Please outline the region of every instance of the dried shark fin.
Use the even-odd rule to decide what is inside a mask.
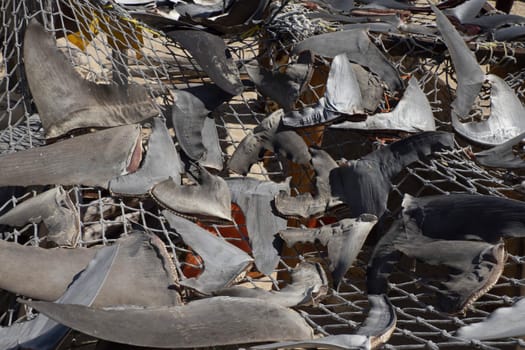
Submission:
[[[329,196],[321,195],[312,196],[309,192],[295,196],[291,196],[285,192],[280,192],[275,198],[275,205],[278,212],[283,216],[287,218],[300,218],[321,217],[330,209],[329,204]]]
[[[0,288],[18,294],[32,298],[50,301],[56,300],[62,295],[73,278],[77,274],[86,266],[96,253],[95,249],[78,248],[74,249],[54,248],[50,249],[28,246],[23,246],[17,243],[0,240],[0,255],[1,261],[0,270],[3,277],[0,281]]]
[[[175,131],[178,140],[181,148],[188,157],[193,160],[199,160],[205,154],[206,150],[203,143],[202,132],[204,121],[210,112],[205,106],[202,100],[201,100],[190,93],[183,90],[177,90],[173,92],[175,100],[172,111],[172,121]]]
[[[264,274],[269,275],[274,271],[279,262],[279,253],[274,246],[275,236],[278,232],[285,229],[287,225],[287,220],[280,217],[275,214],[272,207],[272,202],[275,196],[281,191],[289,194],[289,180],[282,183],[276,183],[269,181],[260,181],[256,179],[248,178],[231,178],[226,181],[230,189],[232,202],[236,203],[240,207],[246,218],[247,230],[256,266],[258,270]]]
[[[478,17],[468,20],[465,24],[475,25],[480,27],[486,30],[493,30],[503,26],[514,25],[521,25],[525,24],[525,17],[513,14],[491,14]]]
[[[362,113],[362,97],[358,82],[352,66],[350,63],[346,54],[342,53],[333,58],[326,84],[326,90],[324,96],[326,100],[326,108],[331,111],[346,114],[355,114]]]
[[[353,9],[354,7],[354,1],[352,0],[321,0],[321,4],[322,3],[326,5],[331,9],[338,12],[347,12]]]
[[[389,34],[393,33],[400,34],[397,23],[393,22],[392,23],[386,22],[366,22],[364,23],[353,23],[345,24],[342,28],[342,30],[355,30],[359,29],[374,33],[382,33]],[[391,0],[396,2],[396,0]]]
[[[118,240],[120,245],[118,257],[113,265],[110,277],[98,295],[93,305],[97,307],[115,305],[137,305],[148,306],[175,305],[181,302],[176,290],[170,288],[177,280],[175,269],[161,241],[156,236],[137,233]],[[62,295],[71,281],[88,263],[99,249],[89,248],[66,249],[62,248],[49,249],[22,246],[18,244],[4,241],[0,241],[0,270],[3,277],[0,282],[0,288],[32,298],[49,301],[55,300]],[[130,288],[136,288],[141,293],[129,293]]]
[[[277,291],[273,290],[269,291],[258,287],[252,288],[248,288],[240,286],[235,286],[218,291],[216,295],[246,298],[251,298],[260,299],[286,307],[290,307],[315,304],[317,300],[321,299],[326,295],[328,288],[326,275],[321,265],[316,263],[301,262],[291,272],[292,282],[281,289]]]
[[[58,48],[51,34],[46,32],[36,19],[32,19],[27,27],[24,42],[24,64],[29,87],[39,113],[47,138],[54,138],[65,134],[74,129],[93,127],[109,127],[137,123],[141,121],[158,115],[159,111],[145,88],[139,85],[131,84],[126,86],[113,84],[109,85],[98,84],[85,80],[78,74]]]
[[[131,305],[143,307],[150,307],[171,306],[181,304],[180,294],[174,287],[178,282],[178,274],[172,259],[166,249],[165,245],[160,238],[153,234],[137,231],[118,240],[121,246],[120,252],[105,288],[103,288],[93,307],[102,307],[122,305]],[[130,294],[130,290],[141,291]]]
[[[384,214],[387,208],[387,201],[391,188],[391,179],[399,173],[407,166],[415,161],[423,159],[434,152],[454,147],[454,141],[453,134],[442,132],[422,132],[391,144],[367,155],[358,160],[349,162],[347,166],[343,166],[333,169],[330,174],[330,185],[333,196],[341,199],[350,207],[351,217],[357,217],[362,214],[367,213],[375,215],[379,218]]]
[[[377,222],[377,217],[369,214],[362,214],[356,219],[344,219],[334,224],[328,225],[313,229],[299,229],[293,228],[282,231],[279,234],[287,244],[290,247],[299,242],[314,242],[318,240],[327,247],[328,255],[330,262],[330,269],[334,281],[334,285],[338,286],[340,282],[357,257],[369,233]]]
[[[361,103],[362,106],[365,111],[374,113],[379,106],[384,97],[384,85],[378,77],[358,64],[352,64],[352,68],[355,74],[361,93],[362,100]]]
[[[404,226],[402,220],[398,219],[391,224],[390,228],[381,238],[375,246],[372,254],[368,262],[366,279],[367,291],[368,294],[387,294],[389,289],[388,284],[388,280],[392,271],[394,266],[398,263],[401,257],[401,253],[394,247],[394,242],[397,236],[404,231]]]
[[[402,204],[403,214],[404,230],[411,234],[422,235],[434,239],[457,240],[483,240],[490,243],[497,243],[501,238],[518,237],[525,237],[525,203],[511,199],[485,195],[456,194],[432,196],[416,198],[405,194]],[[479,215],[480,211],[484,215]]]
[[[403,1],[391,0],[363,0],[363,3],[368,5],[367,8],[372,8],[372,9],[376,8],[381,9],[389,9],[408,10],[412,8],[412,6],[408,3]]]
[[[507,84],[504,80],[494,75],[490,74],[486,78],[491,84],[491,110],[489,118],[485,120],[462,123],[455,114],[452,114],[452,123],[455,130],[464,137],[470,140],[483,145],[494,146],[502,144],[525,131],[525,111],[519,99],[511,88]]]
[[[199,164],[200,164],[204,167],[222,171],[224,167],[224,160],[223,153],[221,148],[220,143],[216,122],[214,118],[206,118],[203,125],[202,132],[203,144],[206,151],[202,159],[199,160]]]
[[[221,89],[216,85],[204,85],[196,87],[190,88],[183,90],[177,90],[173,92],[175,99],[172,112],[172,122],[180,145],[185,154],[191,159],[195,161],[200,161],[208,153],[217,154],[217,145],[212,145],[208,138],[213,137],[219,144],[218,137],[215,137],[210,130],[211,124],[208,116],[212,111],[224,102],[229,100],[233,97]]]
[[[494,147],[490,149],[476,153],[475,158],[476,162],[484,166],[496,168],[517,169],[525,169],[525,162],[519,155],[515,155],[512,148],[522,143],[525,138],[525,132],[500,145]]]
[[[468,23],[471,20],[475,19],[487,1],[488,0],[466,0],[457,6],[450,8],[443,11],[445,14],[454,16],[462,24]]]
[[[368,300],[370,307],[367,317],[357,331],[356,334],[369,337],[372,350],[387,342],[390,338],[395,329],[397,318],[394,308],[385,294],[376,295],[372,294],[368,294]]]
[[[0,178],[0,186],[25,186],[54,184],[59,185],[76,185],[80,184],[107,188],[110,180],[127,172],[133,171],[136,164],[140,159],[141,141],[139,125],[126,125],[83,135],[49,145],[0,156],[0,167],[2,171]]]
[[[79,224],[80,220],[77,210],[66,191],[60,186],[54,188],[22,202],[5,214],[0,217],[0,224],[18,227],[23,226],[29,223],[43,223],[47,229],[46,239],[59,246],[74,246],[76,244],[80,230]]]
[[[392,112],[383,113],[379,113],[368,117],[365,121],[359,122],[346,121],[342,123],[333,125],[331,127],[341,129],[387,130],[393,130],[409,132],[432,131],[436,130],[435,122],[430,104],[426,96],[419,86],[416,78],[412,77],[409,81],[408,85],[402,98]]]
[[[163,120],[159,118],[153,118],[152,132],[149,139],[147,152],[141,168],[134,173],[123,175],[111,180],[109,184],[109,188],[112,193],[120,195],[135,196],[142,196],[147,195],[149,191],[154,185],[171,177],[177,182],[181,182],[181,175],[184,171],[184,166],[177,151],[166,126]]]
[[[342,53],[335,56],[332,61],[326,84],[326,90],[324,96],[312,107],[306,107],[298,111],[291,111],[282,117],[282,124],[291,127],[305,127],[332,122],[342,116],[346,115],[363,114],[361,90],[355,74],[346,54]]]
[[[203,18],[198,20],[195,18],[191,18],[196,22],[213,29],[221,33],[230,34],[240,34],[245,32],[263,20],[265,10],[271,0],[236,0],[231,2],[231,5],[226,12],[219,15],[213,18]]]
[[[430,5],[436,16],[436,24],[449,51],[456,74],[458,85],[456,91],[456,97],[452,104],[452,113],[456,115],[460,119],[467,118],[476,98],[480,92],[482,84],[485,80],[485,76],[474,55],[467,46],[463,39],[454,27],[441,11],[435,5]]]
[[[131,308],[99,309],[76,305],[68,305],[45,302],[25,302],[30,306],[56,321],[81,332],[101,339],[129,345],[160,348],[182,348],[205,347],[269,341],[276,341],[313,338],[313,331],[302,317],[295,311],[262,300],[243,298],[213,297],[194,301],[182,306],[144,309]]]
[[[518,26],[513,26],[495,29],[492,35],[494,41],[509,42],[521,40],[525,37],[525,26],[521,25],[516,25]]]
[[[368,292],[373,294],[386,293],[388,276],[399,259],[399,252],[395,247],[396,241],[402,238],[407,241],[421,241],[425,238],[431,240],[470,240],[483,241],[493,244],[498,243],[502,237],[525,237],[525,206],[524,202],[494,196],[462,194],[441,195],[417,198],[405,194],[402,204],[402,217],[394,222],[388,231],[377,243],[367,268],[367,286]],[[499,261],[495,257],[492,261]],[[478,214],[483,211],[483,215]]]
[[[234,96],[239,94],[243,91],[243,87],[237,67],[229,54],[228,50],[222,38],[204,31],[192,30],[177,30],[166,33],[170,38],[181,44],[183,48],[187,50],[200,66],[218,86],[226,92]]]
[[[435,240],[463,241],[468,240],[485,241],[494,245],[506,237],[523,237],[525,233],[525,220],[523,216],[525,206],[523,202],[493,196],[461,194],[444,195],[415,198],[406,194],[402,203],[402,217],[393,223],[391,228],[379,241],[370,260],[367,273],[367,286],[369,293],[386,292],[386,282],[393,265],[398,259],[396,244],[407,242],[415,244]],[[446,288],[457,290],[456,301],[441,304],[446,310],[460,309],[480,295],[496,281],[504,262],[503,246],[486,246],[483,254],[473,244],[468,248],[478,250],[478,264],[470,266],[472,272],[468,272],[468,266],[463,268],[468,278],[451,278],[448,284],[443,284]],[[448,256],[454,252],[454,243],[433,243],[437,245],[451,245],[449,252],[443,251],[441,256]],[[429,253],[428,257],[420,259],[439,259]],[[411,249],[412,253],[406,254],[417,254],[416,249]],[[448,257],[448,267],[453,259]],[[462,256],[461,250],[454,253]],[[471,255],[469,262],[474,261]],[[467,287],[467,291],[461,290]]]
[[[364,335],[352,334],[340,334],[336,335],[332,335],[317,339],[309,340],[291,341],[252,346],[250,349],[257,350],[292,349],[302,348],[311,349],[316,349],[353,350],[372,350],[371,345],[370,338]]]
[[[330,209],[340,206],[343,203],[336,198],[332,197],[329,182],[329,175],[332,170],[338,167],[337,164],[326,151],[318,149],[311,148],[310,151],[312,158],[311,162],[316,173],[316,193],[313,197],[309,192],[300,194],[292,197],[289,193],[282,191],[275,197],[274,203],[277,211],[285,217],[298,218],[321,217]]]
[[[334,57],[341,53],[345,53],[350,61],[356,63],[360,64],[379,76],[387,85],[391,91],[396,91],[402,88],[403,84],[396,70],[383,54],[370,40],[366,32],[359,29],[360,30],[340,31],[317,35],[306,39],[300,42],[294,47],[293,52],[295,54],[308,50],[322,56],[329,57]]]
[[[146,9],[128,9],[127,12],[135,19],[153,28],[160,30],[164,32],[183,29],[190,29],[194,28],[194,25],[180,20],[175,19],[175,16],[172,16],[168,13],[162,11],[158,11],[154,12],[150,10]]]
[[[293,109],[302,92],[312,75],[313,71],[311,54],[307,52],[305,62],[303,63],[296,63],[287,65],[285,72],[268,70],[260,65],[247,64],[245,66],[247,73],[259,92],[264,96],[268,97],[277,102],[285,111],[289,111]]]
[[[456,335],[462,338],[484,340],[513,337],[518,337],[525,334],[525,326],[523,322],[525,311],[525,300],[521,299],[515,303],[510,307],[502,307],[497,309],[481,322],[471,324],[462,327],[457,331]]]
[[[204,220],[215,220],[232,221],[231,212],[231,196],[227,184],[223,178],[211,174],[205,168],[198,166],[197,175],[196,179],[197,183],[193,185],[183,185],[176,183],[171,179],[166,180],[154,186],[151,192],[152,197],[162,206],[172,211],[182,215],[197,218]]]
[[[416,237],[412,236],[407,240],[400,234],[394,244],[396,249],[408,256],[434,266],[445,266],[451,268],[452,272],[439,282],[440,290],[437,294],[434,303],[440,310],[450,313],[462,312],[470,305],[489,290],[497,281],[503,270],[506,258],[506,253],[503,244],[492,245],[486,242],[433,240],[420,236]]]
[[[237,173],[245,175],[249,172],[251,166],[261,158],[265,150],[271,151],[289,159],[298,164],[307,164],[311,158],[306,144],[303,139],[295,131],[289,130],[280,130],[280,124],[284,113],[282,109],[279,109],[263,120],[259,125],[255,127],[252,134],[248,134],[241,142],[230,159],[228,166],[229,169]]]
[[[303,348],[341,349],[364,350],[375,349],[389,339],[395,328],[397,318],[393,307],[385,295],[374,295],[368,294],[368,300],[370,305],[370,309],[367,317],[355,334],[344,334],[332,335],[313,340],[309,340],[282,342],[270,344],[254,346],[250,349],[257,350],[290,349]]]
[[[196,278],[189,278],[181,281],[180,284],[184,286],[189,287],[203,294],[210,294],[231,285],[239,275],[247,271],[251,267],[253,260],[250,256],[238,248],[222,239],[211,234],[194,223],[165,210],[163,213],[168,221],[169,225],[182,237],[183,241],[197,253],[203,261],[204,268],[201,274]]]
[[[232,4],[234,0],[228,0],[224,1],[211,3],[191,3],[181,2],[174,4],[174,8],[177,13],[182,17],[195,19],[202,18],[214,17],[223,13],[225,9],[229,9]]]
[[[244,175],[248,174],[253,164],[259,161],[262,157],[265,151],[264,142],[259,135],[248,133],[242,140],[233,153],[227,165],[228,169],[236,173]]]
[[[40,314],[28,321],[20,323],[16,323],[9,327],[4,328],[0,328],[0,347],[3,349],[27,349],[50,350],[55,349],[56,346],[69,331],[68,327],[54,321],[42,314]],[[87,266],[72,283],[60,298],[56,299],[56,303],[63,304],[76,304],[90,306],[97,296],[107,279],[112,266],[116,258],[119,248],[118,244],[103,248],[97,252]]]

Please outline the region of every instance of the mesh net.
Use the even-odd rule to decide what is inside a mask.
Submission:
[[[146,87],[160,110],[167,113],[173,103],[172,90],[210,81],[208,77],[189,53],[162,33],[132,18],[124,8],[95,1],[39,0],[2,0],[2,41],[0,105],[0,153],[9,153],[45,144],[44,133],[24,76],[22,61],[22,44],[24,28],[32,17],[39,16],[47,31],[54,34],[61,49],[83,78],[96,82],[135,82]],[[395,332],[384,348],[393,349],[479,348],[484,349],[514,349],[525,345],[521,339],[510,338],[497,341],[470,342],[454,336],[453,331],[462,325],[481,320],[497,307],[510,305],[522,295],[525,279],[523,275],[524,245],[520,240],[509,240],[506,244],[509,254],[504,273],[495,286],[468,309],[465,315],[449,315],[440,312],[425,302],[425,295],[433,289],[412,271],[410,264],[399,263],[390,282],[390,298],[395,307],[398,319]],[[399,212],[402,197],[406,193],[416,196],[465,192],[522,199],[524,194],[515,188],[519,183],[519,174],[482,168],[470,159],[470,145],[460,138],[455,150],[439,153],[409,166],[395,179],[389,201],[389,210]],[[158,206],[150,199],[124,199],[113,197],[104,189],[74,186],[67,189],[80,216],[81,233],[78,246],[106,244],[138,227],[161,236],[172,256],[179,274],[191,263],[183,258],[190,252],[176,232],[170,229]],[[244,77],[242,66],[254,58],[272,67],[289,64],[293,44],[313,35],[342,29],[343,23],[310,16],[313,11],[299,3],[287,1],[283,4],[271,3],[270,8],[280,10],[256,30],[224,38]],[[438,129],[452,131],[448,119],[454,75],[442,43],[423,34],[370,33],[371,39],[389,58],[403,75],[418,77],[434,111]],[[314,307],[300,307],[301,313],[316,332],[322,335],[352,333],[366,316],[367,307],[365,269],[372,247],[366,245],[338,290],[330,290],[329,296]],[[252,84],[246,83],[244,92],[213,112],[226,162],[242,140],[275,106],[256,91]],[[336,130],[322,127],[300,131],[308,144],[322,147],[336,159],[354,159],[396,139],[396,136]],[[294,192],[312,191],[314,187],[311,170],[267,154],[263,160],[252,167],[248,176],[277,182],[291,175]],[[287,274],[300,260],[315,260],[327,262],[326,251],[321,245],[285,250],[275,274],[258,278],[256,283],[278,288],[286,282]],[[522,43],[493,43],[480,38],[469,44],[487,69],[519,61],[524,48]],[[315,62],[315,73],[299,103],[304,106],[313,104],[323,93],[330,62],[318,57]],[[37,223],[20,228],[3,227],[2,238],[27,245],[46,246],[46,239]],[[0,322],[4,327],[26,317],[29,311],[17,304],[15,296],[5,292],[1,296]],[[41,192],[43,188],[4,188],[0,212],[4,213],[26,199]],[[235,222],[229,225],[209,225],[211,229],[226,240],[243,240],[244,222]],[[524,71],[517,68],[505,72],[505,78],[521,98],[525,98]],[[96,340],[74,333],[60,348],[94,347]],[[416,24],[432,23],[433,17],[427,14],[413,14],[409,21]],[[387,96],[379,108],[386,109],[395,96]],[[238,232],[237,238],[223,237],[225,229]],[[303,224],[295,220],[289,220],[290,227]],[[248,275],[244,282],[256,282]]]

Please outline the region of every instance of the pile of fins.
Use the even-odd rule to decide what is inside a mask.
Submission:
[[[255,0],[205,0],[181,1],[123,0],[107,1],[91,0],[104,7],[121,6],[129,21],[169,40],[187,53],[206,79],[168,92],[173,105],[163,109],[149,88],[133,80],[100,84],[81,75],[40,16],[33,16],[24,27],[22,51],[23,77],[45,136],[44,145],[0,155],[0,295],[17,295],[17,306],[32,310],[32,316],[7,323],[0,317],[0,349],[57,349],[73,330],[96,339],[101,348],[188,348],[238,346],[254,349],[318,348],[339,349],[376,349],[388,342],[396,330],[398,310],[391,297],[399,267],[408,260],[424,296],[417,302],[445,317],[464,314],[498,282],[507,261],[507,239],[525,237],[525,202],[496,193],[400,191],[396,183],[415,166],[470,144],[476,151],[465,151],[481,168],[502,170],[514,174],[525,167],[518,151],[525,139],[525,110],[516,91],[501,76],[485,73],[466,41],[473,37],[506,42],[525,36],[525,18],[517,15],[486,14],[486,0],[451,0],[423,5],[401,0],[319,0],[314,2]],[[437,118],[425,76],[415,71],[407,75],[371,36],[377,33],[440,43],[440,54],[450,60],[456,84],[445,89],[452,94],[446,119]],[[299,9],[306,20],[340,24],[335,31],[328,30],[297,41],[268,61],[264,50],[277,50],[259,39],[260,55],[234,60],[232,38],[275,35],[273,23],[282,22],[288,7]],[[324,303],[343,296],[360,268],[367,270],[362,297],[367,300],[363,321],[344,320],[346,326],[333,334],[308,317],[308,311],[327,312]],[[493,339],[525,335],[525,303],[517,298],[512,306],[501,308],[477,324],[464,324],[453,334],[458,340]],[[234,150],[228,154],[216,117],[231,100],[255,91],[264,117],[248,132],[232,143]],[[370,143],[374,149],[356,146],[351,155],[327,151],[323,138],[339,132]],[[252,176],[255,163],[269,172],[275,159],[282,166],[279,178]],[[429,13],[436,20],[424,25],[406,21],[415,13]],[[482,98],[489,98],[490,108],[479,107]],[[83,199],[77,186],[90,189]],[[323,86],[311,98],[315,84]],[[29,226],[39,232],[31,237]]]

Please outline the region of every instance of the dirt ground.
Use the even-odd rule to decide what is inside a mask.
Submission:
[[[525,2],[521,1],[515,1],[512,8],[511,13],[514,14],[518,15],[525,16]],[[489,1],[490,4],[494,6],[495,6],[495,1]]]

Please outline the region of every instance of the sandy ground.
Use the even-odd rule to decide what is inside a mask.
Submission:
[[[525,16],[525,2],[519,1],[515,1],[512,8],[511,13],[514,14],[518,15]]]

